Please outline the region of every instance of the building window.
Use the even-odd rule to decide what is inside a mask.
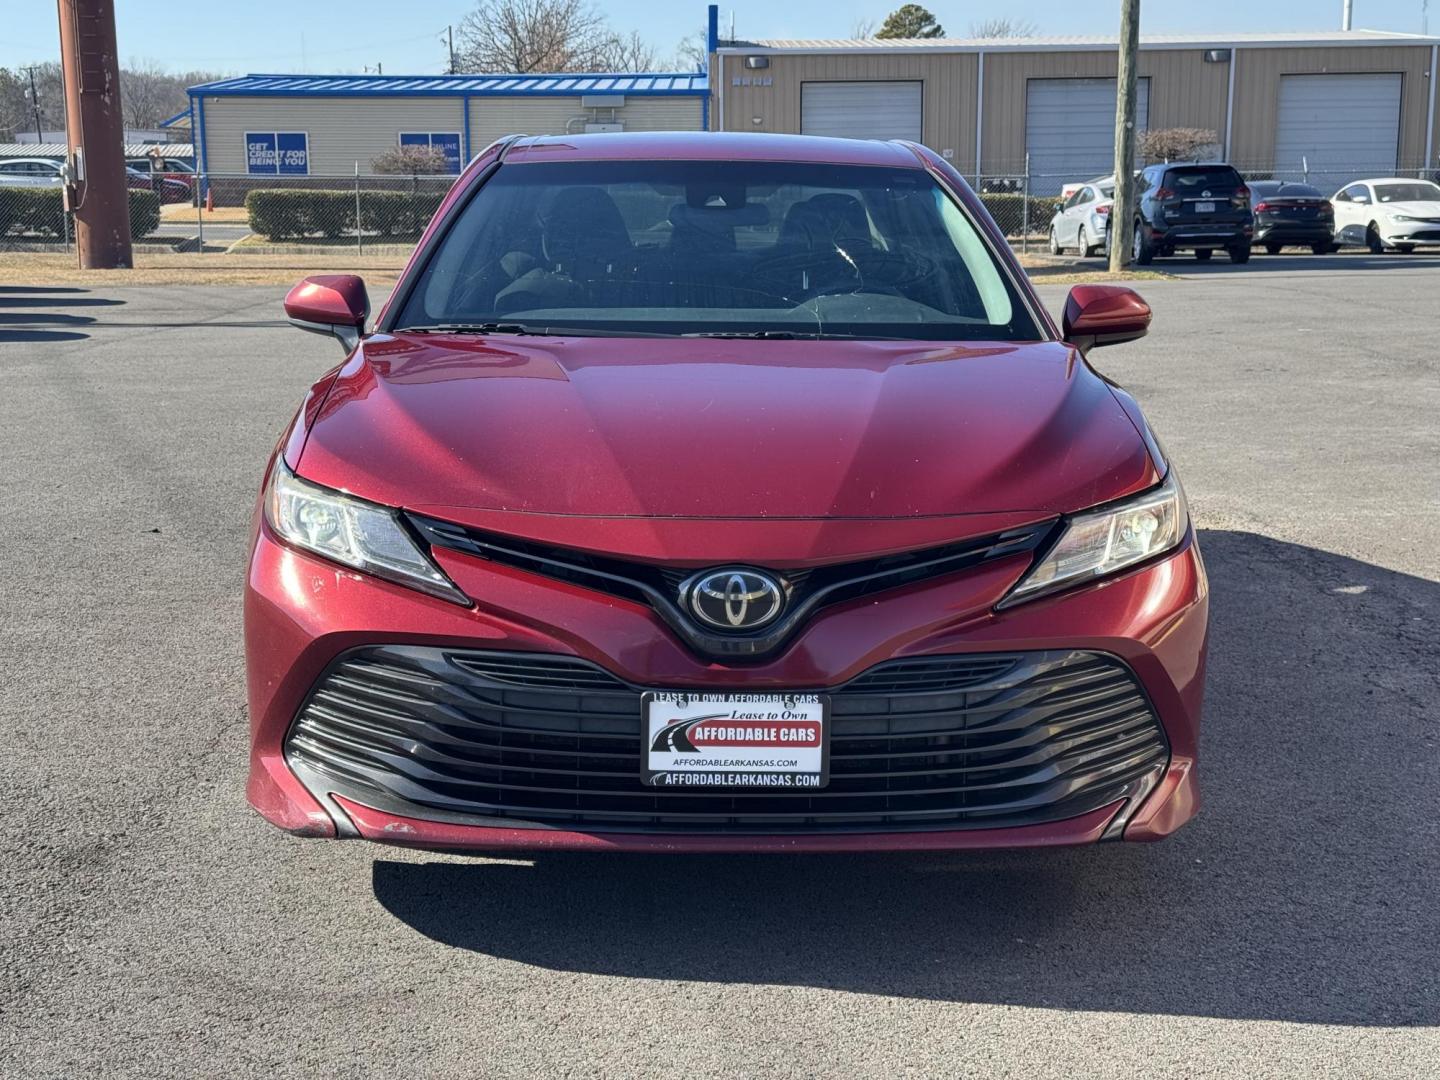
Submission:
[[[303,132],[247,132],[245,136],[247,172],[253,175],[308,175],[308,135]]]
[[[448,171],[457,174],[461,171],[461,138],[458,132],[400,132],[399,137],[399,145],[403,147],[408,146],[428,146],[439,150],[443,153]]]

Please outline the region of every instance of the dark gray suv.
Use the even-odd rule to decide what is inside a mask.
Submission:
[[[1192,250],[1197,260],[1209,259],[1215,249],[1225,249],[1234,263],[1248,262],[1253,234],[1253,219],[1249,191],[1241,175],[1229,164],[1191,163],[1146,166],[1137,182],[1138,210],[1134,234],[1133,260],[1145,265],[1158,256],[1170,255],[1179,250]]]

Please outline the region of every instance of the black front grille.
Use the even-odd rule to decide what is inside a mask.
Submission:
[[[423,540],[433,547],[445,548],[650,605],[683,642],[699,655],[733,663],[759,659],[776,652],[821,608],[974,568],[989,561],[1034,554],[1056,530],[1054,519],[960,542],[819,567],[785,570],[775,574],[785,594],[784,612],[775,621],[749,633],[714,633],[688,616],[680,594],[681,584],[698,570],[663,567],[495,534],[411,513],[407,518]]]
[[[493,818],[596,831],[687,832],[776,832],[884,831],[1030,824],[1077,816],[1120,799],[1167,761],[1168,749],[1160,725],[1128,666],[1105,654],[1063,651],[930,657],[884,662],[832,691],[830,783],[820,791],[699,792],[645,787],[639,782],[642,690],[581,659],[544,654],[467,652],[385,645],[354,650],[340,658],[318,682],[287,739],[287,759],[315,788],[402,815],[449,820]]]

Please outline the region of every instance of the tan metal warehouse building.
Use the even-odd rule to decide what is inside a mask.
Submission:
[[[212,176],[344,176],[370,173],[372,159],[398,145],[428,145],[441,149],[454,172],[495,138],[508,133],[557,134],[589,130],[703,130],[707,127],[708,81],[704,74],[582,75],[339,76],[251,75],[190,87],[191,121],[198,169]]]
[[[711,125],[714,129],[916,138],[944,154],[971,177],[1030,176],[1034,193],[1057,190],[1061,182],[1110,172],[1113,153],[1115,38],[719,41],[711,59]],[[1434,172],[1440,141],[1436,95],[1438,38],[1372,31],[1326,33],[1143,37],[1139,64],[1141,125],[1151,129],[1186,127],[1216,132],[1215,153],[1254,173],[1309,179],[1324,186],[1362,175]]]

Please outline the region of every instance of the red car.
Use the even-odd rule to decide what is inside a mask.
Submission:
[[[1163,838],[1193,815],[1207,632],[1207,582],[1177,476],[1133,399],[1088,366],[1087,350],[1143,336],[1151,312],[1129,289],[1079,285],[1056,327],[977,199],[951,165],[921,145],[764,135],[630,134],[500,140],[455,185],[373,325],[359,278],[309,277],[286,297],[292,322],[340,338],[348,357],[313,386],[264,475],[245,600],[252,752],[248,799],[273,824],[298,834],[470,850],[814,851],[1012,847]]]

